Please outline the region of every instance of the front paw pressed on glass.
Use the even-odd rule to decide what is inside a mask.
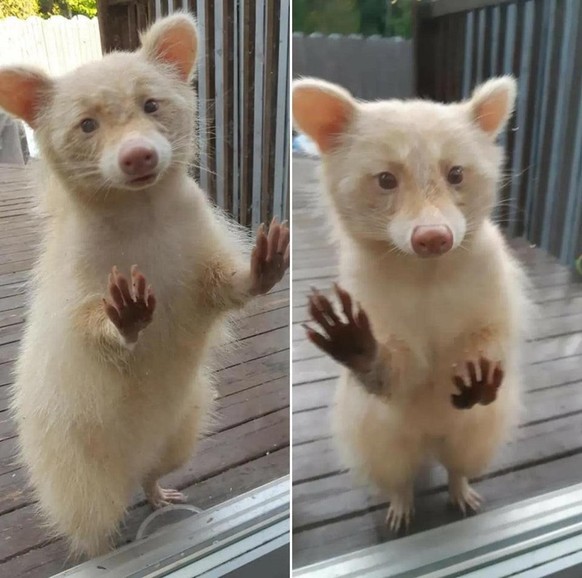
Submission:
[[[289,250],[290,232],[285,223],[279,223],[275,216],[267,229],[262,223],[257,232],[256,243],[251,256],[251,295],[261,295],[267,293],[282,279],[289,266],[290,255]]]
[[[140,272],[135,264],[131,269],[132,284],[131,288],[126,278],[114,266],[109,276],[109,293],[111,301],[103,300],[105,311],[108,317],[118,330],[126,343],[132,344],[136,343],[140,332],[151,323],[156,303],[152,290],[147,284],[145,277]]]
[[[494,364],[486,358],[480,358],[478,363],[471,361],[466,363],[466,367],[467,371],[464,376],[456,375],[453,380],[460,393],[451,395],[453,405],[459,409],[469,409],[477,404],[488,405],[496,399],[498,390],[503,380],[504,373],[499,363]]]
[[[319,327],[322,333],[313,330],[309,326],[305,326],[308,337],[314,344],[337,361],[354,371],[365,373],[371,370],[376,359],[378,348],[376,340],[372,333],[368,316],[361,308],[355,313],[351,297],[348,292],[336,285],[335,289],[342,306],[345,321],[338,316],[329,300],[314,289],[309,298],[309,311],[313,320]]]

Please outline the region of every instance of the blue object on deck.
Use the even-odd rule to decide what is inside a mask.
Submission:
[[[315,157],[320,157],[319,152],[315,143],[305,135],[299,134],[293,138],[293,152],[297,152],[308,156]]]

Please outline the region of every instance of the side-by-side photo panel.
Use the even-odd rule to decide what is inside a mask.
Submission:
[[[0,536],[0,576],[8,578],[170,576],[290,576],[289,266],[290,258],[290,0],[246,2],[62,1],[0,3]]]
[[[582,9],[577,3],[548,0],[435,2],[325,3],[296,3],[293,24],[293,319],[292,368],[293,392],[293,565],[297,576],[547,576],[559,548],[573,555],[581,549],[574,519],[580,504],[582,377],[582,293],[578,263],[582,251],[580,171],[582,164],[582,83],[576,72],[582,63]],[[536,556],[527,554],[535,536]]]

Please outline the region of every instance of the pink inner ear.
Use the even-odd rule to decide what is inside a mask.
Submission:
[[[192,42],[192,37],[189,31],[177,29],[170,31],[161,38],[157,47],[157,52],[161,60],[175,66],[179,71],[181,76],[185,81],[189,76],[191,71],[196,57],[196,38]]]
[[[41,104],[41,92],[46,86],[47,80],[41,76],[29,72],[17,70],[5,70],[0,72],[0,106],[13,115],[26,121],[29,125],[34,126]]]
[[[293,96],[293,114],[302,130],[316,142],[321,152],[326,153],[332,150],[337,142],[337,137],[344,132],[353,112],[353,105],[348,101],[336,95],[314,88],[302,88]]]
[[[493,133],[497,132],[505,117],[507,110],[507,95],[504,93],[491,96],[483,102],[478,104],[475,110],[475,118],[482,130],[488,133]]]

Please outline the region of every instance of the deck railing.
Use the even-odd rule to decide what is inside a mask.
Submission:
[[[197,17],[200,39],[196,84],[199,106],[200,155],[192,169],[200,184],[216,202],[242,224],[253,227],[275,215],[289,219],[289,58],[290,0],[99,0],[103,45],[107,48],[133,48],[137,45],[138,31],[154,20],[178,10],[188,10]]]
[[[467,97],[474,86],[490,77],[503,74],[513,74],[520,83],[515,115],[502,139],[507,149],[506,173],[498,218],[511,236],[523,236],[557,256],[570,266],[582,251],[582,73],[582,3],[578,0],[437,0],[421,4],[417,10],[415,56],[418,95],[447,102]]]

